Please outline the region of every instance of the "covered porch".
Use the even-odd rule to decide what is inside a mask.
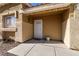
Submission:
[[[57,40],[55,41],[59,40],[57,41],[63,41],[65,44],[66,45],[69,47],[70,47],[70,36],[68,35],[70,35],[69,31],[70,33],[70,28],[69,27],[70,23],[68,22],[70,22],[69,18],[70,20],[69,14],[70,16],[70,8],[68,3],[66,6],[66,3],[63,7],[63,4],[59,4],[58,7],[56,6],[58,5],[56,5],[51,8],[50,6],[47,11],[45,7],[45,9],[43,8],[43,9],[38,7],[30,8],[24,11],[23,16],[23,25],[22,23],[23,29],[22,27],[23,31],[23,39],[26,39],[23,41],[30,40],[26,37],[30,36],[30,38],[36,38],[36,36],[39,38],[43,38],[41,40],[44,38],[48,37],[52,40]],[[39,24],[38,26],[36,25],[35,25],[35,21],[37,21],[37,23],[39,23],[41,22],[36,20],[40,20],[42,21],[42,23],[39,27]],[[34,27],[37,26],[38,29],[39,28],[40,29],[35,30],[36,27]],[[44,7],[45,6],[40,6],[43,7]],[[52,8],[55,7],[56,7],[56,8]],[[25,29],[26,27],[26,31]],[[62,7],[59,7],[60,6]],[[36,31],[38,32],[35,32]]]

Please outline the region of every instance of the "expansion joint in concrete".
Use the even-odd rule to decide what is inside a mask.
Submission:
[[[36,45],[32,46],[30,50],[23,56],[26,56],[35,46]]]

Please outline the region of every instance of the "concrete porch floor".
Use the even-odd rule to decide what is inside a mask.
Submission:
[[[8,51],[9,53],[19,56],[79,56],[79,51],[68,49],[64,44],[64,43],[57,41],[53,41],[50,43],[31,43],[34,41],[30,42],[32,41],[27,41],[27,43],[23,43],[12,49]],[[36,40],[35,40],[36,42],[38,41]]]

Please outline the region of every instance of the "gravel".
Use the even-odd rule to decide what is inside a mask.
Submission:
[[[20,43],[12,41],[8,41],[10,42],[0,42],[0,56],[16,56],[7,52],[7,51],[15,47],[20,44]]]

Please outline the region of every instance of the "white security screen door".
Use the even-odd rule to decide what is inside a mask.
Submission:
[[[43,38],[43,34],[42,29],[43,31],[42,24],[43,23],[42,20],[34,20],[34,38],[41,38],[39,39]]]

